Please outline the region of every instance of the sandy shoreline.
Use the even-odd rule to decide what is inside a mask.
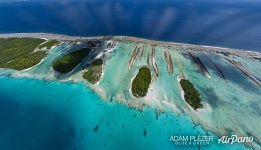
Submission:
[[[254,57],[260,59],[261,57],[261,52],[247,51],[226,48],[216,47],[197,45],[169,42],[164,42],[132,37],[122,36],[113,36],[87,37],[71,36],[54,34],[44,33],[12,33],[10,34],[0,34],[0,38],[17,37],[27,37],[38,38],[53,39],[61,41],[75,41],[89,39],[96,39],[117,41],[124,42],[142,43],[149,44],[153,46],[160,46],[168,48],[172,46],[182,50],[184,49],[191,50],[206,52],[213,52],[228,53],[232,55],[238,55],[248,57]],[[168,100],[166,94],[162,99],[162,103],[157,100],[157,95],[154,94],[158,92],[157,85],[154,86],[152,82],[151,83],[147,95],[143,99],[143,101],[138,101],[131,93],[131,84],[136,75],[132,76],[130,84],[128,88],[130,95],[130,99],[136,99],[133,101],[128,102],[126,97],[124,97],[124,93],[122,92],[116,95],[111,94],[106,92],[100,84],[99,81],[96,85],[86,84],[86,86],[92,89],[104,100],[108,100],[117,99],[119,103],[126,104],[128,107],[133,108],[140,110],[145,106],[157,107],[160,111],[167,106],[172,109],[176,113],[183,113],[181,107],[178,103],[172,102]],[[20,74],[19,71],[10,73],[9,71],[5,72],[0,69],[0,74],[5,74],[9,75],[13,77],[17,77],[21,78],[26,77],[45,80],[50,81],[69,82],[78,83],[86,83],[86,81],[81,78],[81,73],[75,74],[75,75],[65,79],[57,79],[53,75],[53,71],[48,71],[45,73],[40,75],[36,73],[30,72],[31,68]],[[187,110],[185,106],[185,113],[192,118],[195,123],[202,125],[203,128],[212,132],[218,135],[222,135],[226,131],[216,131],[224,128],[221,127],[217,129],[207,123],[208,119],[204,120],[204,115],[205,117],[212,112],[212,108],[207,103],[203,105],[208,105],[203,109],[199,109],[195,114],[193,108],[187,103],[188,109]],[[187,102],[184,99],[184,92],[180,86],[181,90],[180,96],[186,104]],[[104,69],[100,79],[102,79],[104,73]],[[107,50],[108,52],[113,50],[115,48]],[[154,61],[152,56],[150,61],[148,62]],[[203,116],[202,118],[198,116]],[[179,82],[179,79],[176,80]]]
[[[5,34],[0,34],[0,38],[17,37],[24,37],[52,39],[63,41],[75,41],[79,40],[96,39],[108,39],[120,41],[134,42],[150,44],[154,46],[160,46],[168,48],[168,47],[173,46],[177,47],[178,48],[183,49],[203,51],[208,51],[220,53],[226,53],[234,55],[238,55],[247,57],[251,57],[259,59],[261,59],[261,52],[247,50],[241,49],[236,49],[220,47],[213,46],[199,45],[190,44],[184,43],[168,42],[152,40],[135,37],[125,36],[105,36],[89,37],[73,36],[57,34],[49,33],[3,33]]]

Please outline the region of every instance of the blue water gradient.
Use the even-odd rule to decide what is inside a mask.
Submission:
[[[261,43],[261,1],[255,0],[247,1],[243,0],[239,1],[211,0],[162,0],[164,1],[156,0],[152,1],[144,0],[137,0],[131,1],[117,0],[111,1],[101,0],[97,1],[93,0],[83,0],[71,1],[65,0],[61,1],[57,0],[47,1],[43,0],[39,1],[34,1],[31,0],[27,1],[9,2],[5,1],[0,3],[0,33],[21,32],[47,32],[74,35],[88,36],[109,35],[124,35],[142,37],[152,39],[168,41],[184,42],[189,43],[228,47],[260,51]]]
[[[171,112],[167,111],[157,118],[153,109],[146,109],[142,112],[132,109],[130,109],[126,106],[110,102],[104,102],[83,84],[65,83],[31,79],[20,79],[0,76],[0,149],[5,150],[68,150],[106,149],[111,150],[115,150],[120,149],[131,150],[135,149],[139,150],[146,149],[154,150],[161,149],[198,149],[198,146],[179,146],[175,145],[168,140],[171,135],[213,135],[211,132],[205,131],[198,125],[193,124],[188,116],[180,115],[178,116]],[[227,150],[236,149],[241,150],[246,149],[244,145],[234,144],[218,144],[215,135],[215,141],[209,145],[200,147],[200,149],[216,150],[217,149]]]

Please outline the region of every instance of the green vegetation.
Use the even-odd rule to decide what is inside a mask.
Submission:
[[[53,46],[59,43],[59,41],[55,40],[49,40],[51,41],[47,41],[47,42],[40,45],[37,47],[41,49],[45,47],[48,49],[49,49]]]
[[[0,38],[0,68],[8,68],[12,69],[21,70],[32,67],[38,63],[46,56],[46,52],[42,51],[34,52],[35,48],[46,40],[42,39],[32,38]]]
[[[73,52],[65,55],[57,59],[53,62],[53,69],[61,73],[68,73],[74,69],[82,60],[82,59],[90,53],[91,49],[89,48],[83,48],[83,49],[76,51]]]
[[[37,64],[46,56],[46,52],[42,51],[38,51],[27,55],[23,57],[20,57],[3,65],[6,68],[11,68],[17,70],[23,70],[31,67],[36,65]]]
[[[150,69],[147,67],[143,67],[141,68],[140,68],[138,73],[136,77],[134,79],[132,83],[132,88],[131,86],[132,94],[136,97],[142,97],[146,96],[149,86],[151,82],[151,77],[152,79]]]
[[[185,99],[188,104],[192,106],[195,110],[199,108],[201,108],[204,106],[201,103],[200,95],[198,91],[194,88],[193,84],[188,80],[184,79],[181,79],[180,83],[185,93]]]
[[[103,61],[101,57],[100,59],[96,59],[92,64],[88,70],[84,72],[83,77],[85,79],[92,84],[94,84],[98,82],[99,81],[102,74],[102,69]]]

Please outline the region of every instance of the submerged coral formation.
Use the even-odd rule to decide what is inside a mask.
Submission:
[[[85,83],[86,79],[90,84],[85,84],[95,91],[100,97],[106,101],[113,101],[121,103],[135,109],[142,110],[146,107],[154,108],[159,112],[166,110],[171,110],[176,114],[184,113],[191,117],[194,122],[201,125],[204,129],[212,131],[218,135],[233,134],[245,136],[253,136],[255,143],[248,145],[260,149],[260,140],[261,130],[257,123],[261,122],[260,115],[261,104],[259,104],[261,90],[260,85],[261,70],[260,53],[254,52],[234,50],[225,48],[212,47],[175,43],[171,43],[128,37],[97,37],[91,38],[63,36],[48,34],[28,34],[27,37],[42,38],[50,38],[47,40],[58,40],[62,43],[48,50],[48,54],[43,61],[36,66],[24,71],[17,71],[6,69],[0,69],[0,74],[23,77],[32,77],[52,80],[80,82]],[[30,44],[31,49],[25,52],[16,51],[24,57],[36,53],[32,50],[44,41],[43,39],[35,44]],[[6,63],[18,56],[10,54],[11,58],[6,58],[1,54],[1,68]],[[181,96],[182,89],[184,92],[185,101]],[[185,79],[177,80],[181,75]],[[144,131],[144,137],[148,133]]]

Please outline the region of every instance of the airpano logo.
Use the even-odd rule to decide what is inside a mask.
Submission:
[[[229,136],[222,136],[222,137],[218,139],[218,143],[221,144],[219,143],[223,144],[227,144],[242,143],[249,143],[253,142],[253,138],[252,136],[248,137],[233,135]]]
[[[205,136],[199,135],[190,135],[192,136],[184,135],[171,135],[170,138],[170,142],[172,142],[176,145],[208,145],[214,142],[214,138],[213,136],[209,136],[203,135]],[[223,136],[217,139],[215,138],[215,142],[217,140],[218,142],[218,144],[226,144],[243,143],[250,143],[254,140],[252,136],[246,137],[248,136],[242,136],[233,135],[229,136]]]
[[[199,135],[195,136],[194,135],[192,136],[186,136],[182,135],[176,136],[177,135],[173,135],[170,137],[170,141],[174,143],[176,145],[207,145],[211,143],[212,141],[213,143],[213,136],[203,136]]]

